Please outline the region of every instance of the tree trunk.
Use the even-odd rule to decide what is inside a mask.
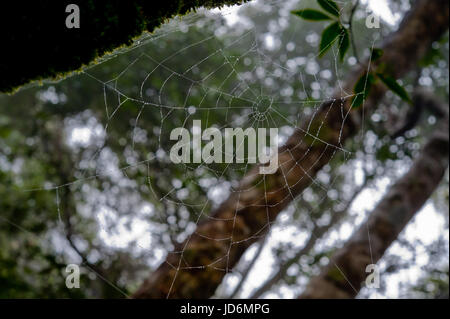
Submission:
[[[330,161],[346,140],[357,133],[366,114],[370,112],[382,97],[385,89],[382,85],[376,85],[364,106],[357,109],[351,109],[351,99],[341,97],[341,90],[336,90],[333,99],[322,104],[317,112],[304,124],[303,129],[298,129],[279,150],[279,166],[277,172],[271,175],[260,175],[256,166],[243,178],[237,191],[232,193],[211,215],[214,219],[206,219],[199,224],[194,234],[172,252],[156,271],[148,277],[134,295],[135,298],[207,298],[212,296],[225,275],[238,261],[248,247],[266,233],[270,224],[285,207],[301,192],[308,187],[312,179],[320,169]],[[383,45],[384,55],[377,63],[385,63],[392,76],[399,78],[411,69],[430,47],[448,28],[449,9],[449,0],[418,0],[404,19],[398,31],[392,34]],[[367,66],[359,66],[349,77],[343,87],[348,92],[353,92],[353,87],[361,75],[367,70]]]
[[[448,110],[446,114],[427,143],[423,148],[420,154],[414,161],[408,173],[395,183],[369,216],[368,220],[362,224],[342,248],[337,251],[328,264],[317,277],[313,277],[300,298],[354,298],[360,290],[368,274],[366,270],[367,265],[376,263],[383,255],[386,250],[397,237],[411,219],[420,209],[438,186],[448,166],[449,154],[449,133]],[[430,99],[424,99],[421,95],[415,103],[436,103]]]

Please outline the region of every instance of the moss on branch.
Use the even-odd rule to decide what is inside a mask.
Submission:
[[[145,31],[152,32],[163,23],[176,15],[183,15],[200,7],[212,8],[241,3],[249,0],[174,0],[160,1],[138,0],[103,0],[25,1],[15,0],[7,8],[2,8],[0,15],[0,29],[2,33],[2,46],[0,64],[0,92],[11,92],[32,81],[50,78],[60,78],[69,73],[77,70],[118,47],[131,45],[135,37],[139,36]],[[66,17],[70,14],[65,12],[65,7],[71,3],[77,4],[80,9],[80,28],[67,29],[65,25]]]

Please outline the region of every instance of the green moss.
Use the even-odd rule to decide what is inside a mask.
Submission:
[[[345,282],[346,280],[342,273],[337,267],[333,267],[328,273],[328,277],[334,281],[340,283]]]
[[[152,32],[164,22],[176,15],[183,15],[202,6],[209,8],[218,7],[245,2],[246,0],[173,0],[160,2],[140,0],[129,1],[113,0],[104,1],[94,0],[62,1],[55,2],[48,1],[14,1],[1,11],[2,48],[0,62],[0,92],[13,92],[23,85],[33,81],[50,78],[55,79],[61,78],[69,73],[77,70],[117,48],[130,45],[136,37],[140,36],[145,31]],[[66,29],[65,20],[68,14],[64,10],[69,3],[76,3],[80,8],[80,29]]]
[[[310,125],[309,130],[309,134],[305,134],[303,138],[303,140],[308,146],[312,146],[314,144],[321,143],[320,140],[324,141],[328,141],[332,138],[335,133],[335,131],[331,128],[325,124],[323,123],[321,119],[315,119]]]

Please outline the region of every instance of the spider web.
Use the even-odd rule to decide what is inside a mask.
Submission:
[[[192,120],[202,119],[202,128],[217,127],[223,132],[223,128],[280,128],[280,145],[294,130],[299,130],[313,139],[315,143],[322,143],[334,150],[333,157],[340,152],[346,161],[353,155],[340,144],[332,145],[319,138],[324,121],[317,130],[304,129],[303,120],[313,118],[322,103],[333,99],[334,90],[330,94],[319,99],[313,98],[306,85],[308,78],[315,83],[321,82],[317,72],[307,72],[308,62],[318,59],[319,54],[304,58],[294,67],[274,61],[256,27],[227,37],[224,41],[218,41],[218,36],[213,34],[193,43],[180,47],[175,45],[172,53],[162,58],[156,52],[145,50],[123,68],[114,78],[104,79],[97,75],[97,70],[122,53],[122,50],[99,64],[84,70],[82,74],[90,78],[102,88],[104,104],[104,135],[108,135],[110,125],[124,108],[134,108],[137,114],[132,120],[132,128],[128,144],[135,153],[143,132],[158,135],[156,148],[148,149],[147,158],[139,161],[131,160],[129,164],[118,169],[126,176],[128,170],[140,167],[146,169],[148,187],[156,200],[160,202],[167,202],[181,209],[189,208],[193,224],[183,239],[184,243],[181,250],[166,253],[180,255],[178,264],[169,264],[177,273],[182,270],[211,268],[228,273],[232,271],[228,263],[232,246],[243,244],[243,240],[235,241],[232,234],[225,238],[211,238],[195,231],[200,221],[216,219],[208,213],[220,202],[207,195],[202,203],[183,195],[179,185],[174,186],[162,195],[155,191],[155,185],[158,181],[152,176],[153,164],[158,161],[170,165],[182,165],[185,177],[199,188],[206,188],[195,177],[206,173],[213,177],[207,188],[220,189],[220,200],[232,193],[238,193],[238,203],[240,194],[248,189],[239,189],[237,182],[225,182],[224,177],[238,179],[246,174],[252,166],[247,156],[244,163],[208,164],[168,163],[171,142],[167,139],[174,124],[192,131]],[[228,251],[218,259],[206,265],[185,265],[184,252],[193,233],[211,241],[229,241]],[[162,42],[170,35],[176,33],[182,35],[191,27],[197,24],[201,14],[192,14],[182,19],[176,20],[154,34],[140,39],[131,50],[143,47],[147,43],[157,41]],[[99,178],[109,172],[102,167],[98,167],[93,175],[86,172],[71,183],[51,187],[55,192],[58,216],[63,215],[59,194],[61,188]],[[339,45],[337,37],[332,48],[334,70],[342,100],[350,98],[355,94],[344,90],[340,82]],[[301,167],[305,178],[324,191],[323,200],[334,184],[334,180],[325,184],[309,174],[310,167]],[[140,120],[146,112],[159,111],[158,125],[152,128],[140,127]],[[298,92],[280,90],[272,81],[290,82],[297,81],[302,85]],[[138,67],[142,76],[132,88],[128,88],[127,75]],[[294,196],[291,190],[295,185],[289,186],[284,172],[280,169],[286,182],[284,186],[288,191],[293,206],[297,209],[297,201],[304,193]],[[267,216],[267,223],[259,232],[244,240],[249,241],[263,236],[270,231],[272,224]],[[97,160],[107,144],[106,140],[92,156],[91,161]],[[266,176],[262,175],[261,182],[264,188],[267,215],[268,211]],[[180,67],[180,60],[190,61],[192,54],[197,56],[195,63]],[[167,223],[168,214],[159,210],[158,215],[162,224]],[[346,111],[341,103],[333,103],[331,107],[340,107],[345,118]],[[234,231],[238,209],[237,204],[232,222]],[[216,266],[226,259],[225,268]],[[169,297],[177,275],[170,284]],[[297,106],[295,114],[286,110],[292,110],[292,106]],[[221,119],[220,125],[216,125],[216,119]],[[174,88],[179,93],[173,97]],[[273,1],[268,5],[273,5],[279,1]],[[204,47],[214,48],[208,51]]]

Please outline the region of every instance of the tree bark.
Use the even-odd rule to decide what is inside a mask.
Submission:
[[[301,192],[308,187],[316,173],[333,158],[337,151],[341,150],[344,142],[358,132],[365,115],[372,110],[382,97],[386,89],[381,85],[375,85],[364,106],[357,109],[351,109],[351,99],[341,97],[341,89],[335,91],[334,98],[322,104],[317,112],[297,130],[279,150],[279,164],[277,172],[271,175],[260,175],[257,166],[243,178],[238,189],[210,215],[214,218],[201,221],[193,235],[171,253],[155,272],[148,277],[134,295],[135,298],[208,298],[212,296],[225,275],[238,261],[248,247],[264,234],[280,212]],[[409,71],[429,49],[433,41],[438,40],[448,27],[449,5],[448,0],[417,0],[397,30],[383,44],[384,55],[376,62],[385,64],[393,77],[399,78]],[[352,92],[356,81],[367,71],[367,65],[358,67],[349,77],[343,86],[346,92]]]
[[[300,298],[351,298],[355,297],[363,285],[368,274],[366,270],[367,265],[376,263],[412,218],[420,209],[438,186],[448,167],[449,153],[449,133],[448,110],[433,134],[423,148],[420,154],[414,161],[408,173],[395,183],[369,216],[368,220],[362,224],[342,248],[337,251],[329,263],[318,276],[312,278]],[[435,102],[431,99],[420,96],[416,99],[416,103],[426,104]],[[444,109],[448,109],[448,105]]]

